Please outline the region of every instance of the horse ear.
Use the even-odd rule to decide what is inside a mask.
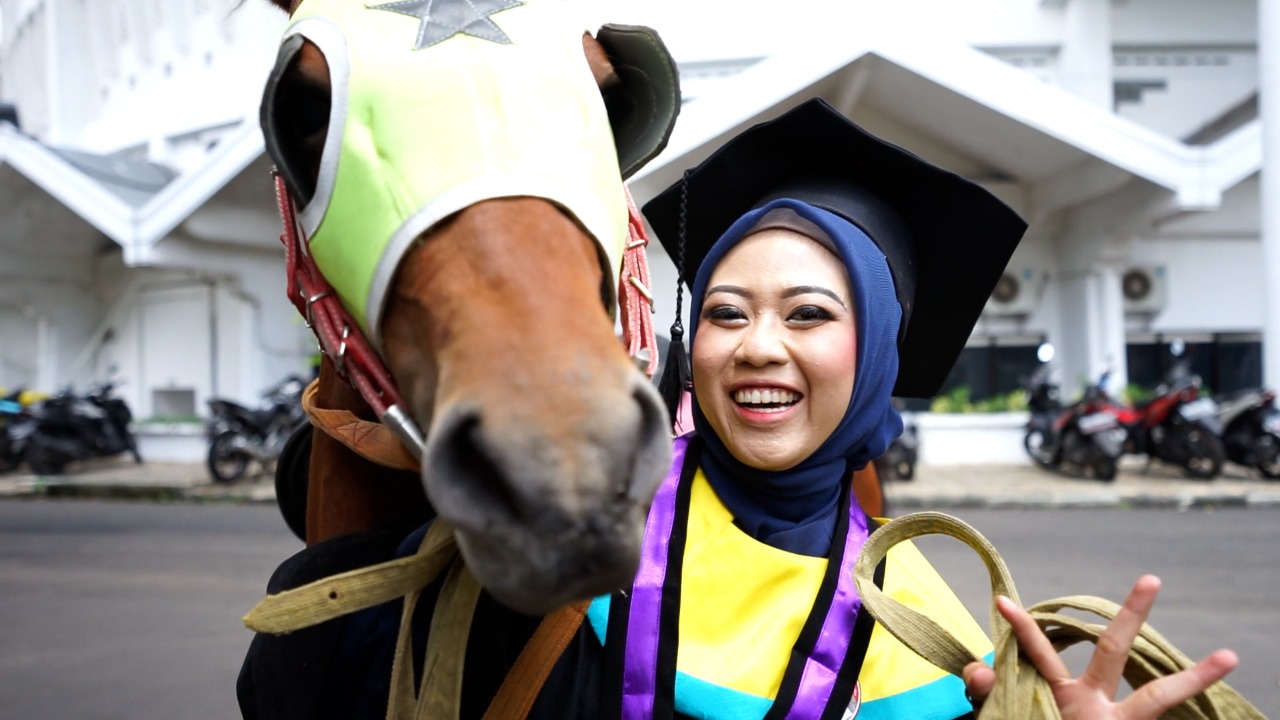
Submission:
[[[623,179],[628,178],[660,153],[666,146],[680,109],[681,101],[677,65],[658,35],[650,27],[606,24],[597,33],[595,39],[603,49],[612,65],[614,77],[597,77],[610,119]]]

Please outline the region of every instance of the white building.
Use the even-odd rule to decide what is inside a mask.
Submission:
[[[1154,386],[1165,355],[1156,344],[1178,336],[1188,341],[1196,367],[1215,391],[1280,380],[1280,214],[1280,185],[1261,183],[1265,123],[1280,129],[1280,108],[1271,111],[1259,69],[1280,66],[1280,13],[1269,0],[940,0],[759,2],[755,0],[575,0],[590,20],[647,24],[659,30],[680,63],[687,100],[667,151],[630,183],[641,203],[737,131],[817,94],[877,134],[988,186],[1032,222],[1029,231],[950,383],[972,385],[976,395],[1012,391],[1044,338],[1057,345],[1061,379],[1068,390],[1110,368],[1113,391],[1130,381]],[[0,101],[16,109],[16,125],[0,125],[0,386],[79,387],[114,373],[139,418],[199,415],[213,394],[253,401],[258,391],[288,372],[305,372],[314,343],[285,298],[278,224],[257,122],[257,102],[286,18],[263,0],[95,0],[0,0]],[[674,271],[659,251],[650,255],[659,290],[658,326],[666,328],[674,310]]]

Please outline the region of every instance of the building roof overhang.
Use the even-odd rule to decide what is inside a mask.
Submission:
[[[940,39],[894,38],[877,31],[872,39],[842,36],[837,42],[808,38],[791,48],[783,48],[735,76],[722,81],[685,106],[666,150],[629,182],[639,203],[655,195],[743,128],[779,115],[809,97],[820,96],[877,134],[943,166],[988,185],[1032,220],[1104,197],[1135,179],[1169,192],[1171,212],[1218,208],[1224,191],[1259,171],[1262,158],[1260,121],[1253,119],[1209,145],[1190,145],[1139,126],[963,44]],[[243,196],[244,177],[264,164],[263,140],[255,122],[247,120],[226,135],[201,166],[177,176],[146,198],[123,198],[86,173],[83,167],[2,122],[0,126],[0,192],[23,182],[33,184],[124,248],[126,264],[148,264],[157,242],[191,219],[216,196]],[[268,203],[269,183],[251,183]],[[199,227],[216,224],[193,222],[189,235],[200,237]]]
[[[1261,169],[1261,126],[1254,119],[1209,145],[1193,146],[1151,131],[968,46],[940,39],[894,38],[877,34],[874,41],[813,42],[782,50],[711,89],[686,106],[665,153],[630,182],[638,201],[658,193],[740,130],[778,115],[810,97],[820,96],[871,131],[934,162],[990,186],[1028,217],[1038,218],[1103,197],[1136,179],[1170,192],[1172,211],[1210,210],[1220,205],[1222,192]]]

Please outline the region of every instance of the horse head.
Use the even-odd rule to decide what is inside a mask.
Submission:
[[[669,422],[654,390],[613,333],[617,277],[628,221],[623,176],[660,150],[666,132],[643,114],[635,60],[611,65],[609,47],[559,20],[549,2],[506,0],[432,0],[367,4],[350,0],[273,0],[293,15],[262,103],[266,144],[297,206],[309,253],[387,366],[411,415],[424,432],[422,478],[429,501],[453,525],[466,565],[487,590],[514,609],[536,614],[631,583],[649,504],[670,460]],[[624,30],[620,47],[644,45]]]

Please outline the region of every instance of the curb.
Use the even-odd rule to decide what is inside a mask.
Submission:
[[[202,485],[191,486],[82,483],[59,481],[50,482],[39,480],[0,484],[0,500],[78,499],[83,500],[109,500],[164,503],[219,504],[276,504],[274,483],[256,483],[236,486]]]
[[[922,496],[894,497],[891,493],[885,496],[886,505],[896,514],[900,511],[988,509],[1003,510],[1075,510],[1104,509],[1129,510],[1173,510],[1180,511],[1210,509],[1280,509],[1280,493],[1247,493],[1188,496],[1170,496],[1142,495],[1132,496],[1056,497],[962,496]]]

